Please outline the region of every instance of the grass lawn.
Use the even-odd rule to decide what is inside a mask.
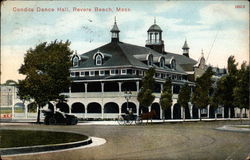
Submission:
[[[12,112],[12,108],[10,107],[0,107],[0,113],[3,114],[11,114]],[[15,107],[15,113],[24,113],[25,112],[24,108],[19,107]],[[36,112],[32,112],[30,113],[34,113]]]
[[[88,138],[88,137],[83,135],[71,133],[59,132],[39,131],[19,130],[0,130],[0,148],[22,147],[27,146],[41,145],[45,145],[63,143],[74,142],[84,140]]]

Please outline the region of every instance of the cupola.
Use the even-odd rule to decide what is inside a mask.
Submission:
[[[119,33],[120,31],[117,25],[116,20],[116,16],[115,19],[113,27],[110,31],[111,33],[111,42],[119,42]]]
[[[148,34],[147,41],[146,39],[146,44],[145,46],[150,48],[160,53],[164,53],[164,41],[162,39],[162,31],[160,27],[156,24],[156,19],[154,19],[154,24],[150,26],[150,27],[147,32]]]

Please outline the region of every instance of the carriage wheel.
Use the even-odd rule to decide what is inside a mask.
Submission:
[[[53,117],[52,116],[49,120],[49,125],[55,125],[56,123],[56,119]]]
[[[117,121],[119,125],[124,125],[124,121],[125,121],[123,117],[120,115],[119,114]]]
[[[139,116],[137,116],[135,120],[135,124],[141,124],[142,122],[141,117]]]
[[[125,125],[131,125],[133,123],[133,119],[129,116],[127,116],[124,120]]]

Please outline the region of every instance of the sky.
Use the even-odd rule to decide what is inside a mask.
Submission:
[[[1,84],[9,79],[16,80],[25,78],[23,75],[18,74],[18,70],[23,62],[24,56],[27,50],[42,42],[50,42],[56,40],[71,41],[70,48],[80,54],[81,54],[110,42],[111,38],[110,31],[114,22],[115,16],[120,30],[120,41],[141,46],[145,46],[145,42],[147,38],[147,30],[154,22],[154,18],[163,31],[163,38],[165,45],[165,51],[182,54],[182,47],[186,38],[190,49],[189,54],[191,58],[198,60],[201,56],[201,49],[208,64],[220,67],[227,67],[227,58],[233,54],[240,65],[243,61],[249,62],[249,2],[245,1],[143,1],[6,1],[1,3]],[[104,9],[107,11],[95,11],[95,8]],[[117,8],[123,8],[125,11],[118,11]],[[66,11],[57,10],[64,7]],[[80,9],[76,12],[74,8]]]

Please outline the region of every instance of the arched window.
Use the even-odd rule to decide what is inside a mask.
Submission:
[[[102,65],[102,57],[99,53],[96,57],[96,65]]]
[[[176,62],[174,58],[171,62],[171,67],[172,69],[176,69]]]
[[[77,56],[76,55],[73,59],[73,67],[77,67],[79,64],[79,60]]]
[[[165,62],[164,58],[161,58],[160,61],[160,67],[164,68],[163,67],[165,66]]]
[[[153,55],[149,55],[148,60],[148,65],[151,66],[153,65]]]

